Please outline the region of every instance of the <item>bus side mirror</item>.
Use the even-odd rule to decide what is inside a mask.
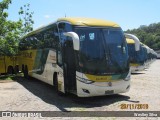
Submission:
[[[134,40],[135,42],[135,51],[139,51],[140,49],[140,41],[139,40],[135,35],[131,34],[124,33],[126,38],[129,38]]]
[[[79,51],[80,47],[80,43],[78,34],[74,32],[67,32],[63,33],[66,37],[67,36],[71,37],[73,41],[73,45],[74,49],[75,50]]]

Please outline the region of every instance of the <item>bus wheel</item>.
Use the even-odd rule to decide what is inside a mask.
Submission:
[[[22,65],[22,71],[20,72],[24,73],[24,65]]]
[[[19,73],[19,66],[17,64],[14,69],[15,74]]]
[[[7,70],[7,74],[13,74],[14,71],[12,66],[9,66]]]
[[[25,65],[24,70],[23,74],[24,72],[24,78],[28,79],[28,69],[27,65]]]

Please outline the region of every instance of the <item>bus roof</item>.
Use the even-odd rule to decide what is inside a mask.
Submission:
[[[109,21],[102,20],[90,18],[77,18],[71,17],[73,18],[69,17],[71,18],[60,18],[56,21],[45,26],[43,26],[37,29],[32,31],[26,35],[24,37],[34,34],[43,30],[49,27],[57,22],[62,22],[62,21],[71,23],[72,25],[87,26],[93,26],[108,27],[120,27],[119,25],[113,22]]]
[[[103,20],[91,18],[77,18],[72,17],[68,18],[61,18],[57,20],[58,22],[65,21],[71,23],[72,25],[87,26],[95,26],[110,27],[120,27],[118,24],[110,21]]]
[[[135,44],[135,41],[133,39],[127,38],[126,37],[127,44]]]

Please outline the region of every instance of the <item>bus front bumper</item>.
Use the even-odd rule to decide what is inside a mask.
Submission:
[[[145,69],[145,65],[140,65],[142,66],[131,66],[131,73],[135,73],[139,71],[143,71]]]
[[[125,80],[121,80],[113,82],[96,82],[91,84],[87,84],[77,80],[77,96],[82,97],[100,96],[115,94],[121,93],[128,92],[130,88],[130,80],[126,81]]]

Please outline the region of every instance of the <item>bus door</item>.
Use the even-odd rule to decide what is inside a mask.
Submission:
[[[73,92],[76,90],[76,68],[75,63],[75,59],[74,55],[75,57],[73,46],[73,42],[69,40],[66,40],[63,46],[63,59],[64,65],[63,63],[64,67],[64,76],[66,91]]]
[[[71,29],[69,24],[67,23],[59,23],[58,27],[59,29],[59,35],[61,43],[61,47],[63,66],[63,71],[64,81],[64,85],[65,91],[67,91],[73,93],[75,92],[76,88],[76,70],[75,59],[75,55],[73,47],[73,42],[72,38],[64,36],[64,34],[62,33],[70,31],[70,29]]]

